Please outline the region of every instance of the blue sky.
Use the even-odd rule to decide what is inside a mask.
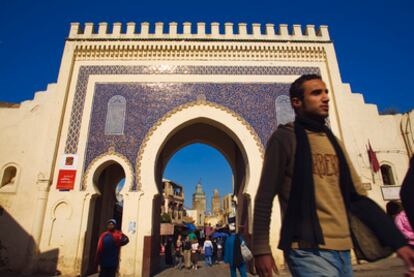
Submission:
[[[164,178],[174,181],[184,186],[185,200],[185,207],[192,208],[192,195],[194,192],[197,184],[201,178],[203,189],[206,194],[207,206],[209,211],[211,208],[211,201],[214,189],[218,189],[220,197],[232,192],[232,171],[228,162],[220,152],[214,148],[204,144],[196,143],[183,148],[175,154],[169,162],[164,172]]]
[[[335,48],[343,81],[351,84],[353,92],[363,92],[366,102],[377,104],[380,110],[390,107],[405,112],[413,108],[414,95],[411,83],[414,61],[413,46],[414,34],[412,25],[414,10],[414,1],[405,0],[327,1],[258,0],[254,1],[241,0],[237,1],[122,1],[84,1],[37,1],[1,0],[0,5],[0,101],[18,102],[33,98],[35,92],[45,89],[48,83],[56,82],[65,40],[68,34],[70,22],[123,22],[134,21],[138,23],[144,21],[153,23],[158,21],[169,22],[232,22],[288,24],[301,24],[328,25]],[[192,190],[200,177],[204,180],[207,192],[217,185],[231,187],[226,170],[220,171],[226,166],[220,166],[213,170],[203,170],[214,164],[218,165],[225,161],[222,155],[199,146],[192,146],[177,153],[166,172],[175,167],[177,172],[181,172],[181,176],[173,176],[180,182],[190,185]],[[199,169],[186,170],[199,164]],[[191,161],[195,156],[200,159]],[[188,172],[195,173],[188,177]]]
[[[0,8],[0,101],[17,102],[33,98],[34,92],[45,89],[48,83],[56,82],[65,38],[68,34],[70,22],[109,22],[148,21],[152,23],[159,21],[223,22],[274,23],[328,25],[335,46],[343,81],[351,83],[354,92],[363,92],[367,102],[378,104],[381,110],[387,107],[394,107],[404,112],[413,108],[414,98],[411,86],[412,65],[414,61],[412,17],[414,13],[414,1],[407,0],[325,1],[260,0],[254,1],[241,0],[237,1],[122,1],[78,1],[37,1],[1,0]]]

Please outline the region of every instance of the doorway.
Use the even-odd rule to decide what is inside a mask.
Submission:
[[[160,256],[160,224],[161,220],[160,213],[162,206],[165,202],[163,198],[163,178],[164,172],[170,160],[176,153],[190,145],[197,144],[203,144],[212,147],[219,152],[224,157],[231,169],[233,175],[230,194],[238,199],[236,218],[236,225],[238,232],[245,234],[244,237],[248,238],[249,201],[245,201],[244,189],[246,181],[246,174],[248,162],[244,151],[238,142],[233,138],[235,137],[227,127],[216,122],[205,120],[188,122],[179,127],[168,137],[158,155],[155,167],[155,178],[157,185],[159,194],[154,197],[153,206],[151,250],[150,275],[154,274],[161,263]],[[205,199],[209,201],[212,199]]]
[[[117,223],[116,228],[120,230],[122,225],[123,203],[122,195],[120,193],[125,183],[125,173],[121,165],[113,161],[107,161],[96,170],[93,176],[93,183],[98,193],[94,194],[91,198],[88,220],[88,227],[85,236],[85,244],[82,268],[82,276],[92,275],[98,271],[95,261],[99,235],[106,230],[107,221],[110,219],[115,219]]]

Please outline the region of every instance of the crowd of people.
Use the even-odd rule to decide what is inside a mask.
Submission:
[[[215,264],[223,263],[224,257],[225,242],[227,237],[230,236],[230,231],[226,228],[221,229],[223,230],[217,231],[213,230],[209,232],[204,229],[187,232],[178,233],[176,237],[172,236],[167,239],[163,246],[165,250],[165,261],[167,265],[174,266],[179,270],[188,269],[197,270],[199,266],[198,262],[204,260],[205,266],[212,266]]]
[[[174,240],[174,236],[168,237],[166,241],[162,246],[164,250],[166,264],[174,267],[179,270],[185,269],[190,270],[196,270],[200,268],[200,263],[203,259],[205,267],[211,267],[216,264],[221,264],[225,263],[229,265],[230,275],[233,277],[237,276],[237,270],[242,277],[247,277],[247,268],[245,259],[242,254],[241,247],[245,242],[242,236],[236,232],[235,224],[231,223],[225,227],[214,229],[204,228],[200,230],[187,231],[177,234]]]

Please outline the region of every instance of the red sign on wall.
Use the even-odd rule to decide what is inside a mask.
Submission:
[[[76,175],[76,170],[59,170],[57,184],[56,188],[60,190],[70,190],[74,188],[75,179]]]

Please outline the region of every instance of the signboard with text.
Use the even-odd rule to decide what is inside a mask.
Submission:
[[[382,196],[383,194],[383,199],[386,201],[394,200],[398,200],[400,198],[399,195],[400,190],[401,186],[381,186]]]
[[[70,190],[74,188],[76,174],[76,170],[64,170],[62,168],[59,172],[58,177],[57,184],[56,188],[59,190]]]

